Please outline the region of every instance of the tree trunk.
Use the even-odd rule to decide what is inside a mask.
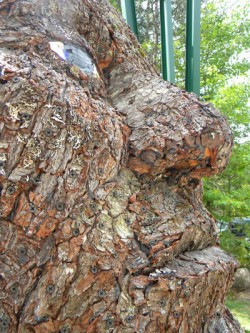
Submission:
[[[237,265],[233,259],[219,248],[215,221],[202,205],[202,188],[201,177],[217,173],[226,167],[232,145],[232,138],[226,121],[213,106],[202,102],[197,97],[161,80],[151,65],[142,55],[136,39],[124,22],[106,0],[32,0],[28,1],[2,0],[0,4],[0,79],[1,141],[0,145],[1,209],[0,331],[24,333],[71,332],[127,332],[241,332],[240,327],[223,304]]]

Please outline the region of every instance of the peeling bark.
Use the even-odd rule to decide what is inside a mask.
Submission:
[[[65,332],[132,332],[243,332],[223,304],[237,266],[236,261],[219,248],[215,221],[202,205],[202,177],[218,173],[225,168],[231,152],[232,138],[227,122],[213,106],[161,79],[141,53],[135,37],[116,12],[105,0],[24,1],[4,0],[0,3],[0,127],[1,133],[0,152],[1,208],[0,332],[25,332]]]

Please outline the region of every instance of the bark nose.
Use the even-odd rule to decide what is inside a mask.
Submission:
[[[211,104],[202,102],[193,94],[189,94],[167,82],[163,81],[157,77],[145,76],[136,76],[130,73],[124,77],[121,84],[115,77],[113,80],[110,95],[117,111],[124,115],[126,123],[131,128],[131,134],[129,140],[129,167],[140,174],[150,174],[155,175],[167,173],[172,170],[189,172],[195,178],[215,174],[223,170],[228,161],[232,146],[232,139],[231,132],[226,120]]]

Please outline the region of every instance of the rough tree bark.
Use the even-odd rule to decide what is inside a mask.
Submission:
[[[0,146],[1,208],[0,331],[24,333],[71,332],[132,332],[242,332],[241,328],[223,304],[237,265],[234,259],[219,249],[215,221],[202,205],[202,176],[216,174],[226,166],[232,146],[230,130],[226,121],[214,107],[162,80],[142,54],[135,38],[124,22],[106,0],[1,0],[0,5],[0,100],[1,140]],[[57,48],[63,44],[68,53],[61,54]]]

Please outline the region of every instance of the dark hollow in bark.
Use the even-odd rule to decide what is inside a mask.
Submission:
[[[143,55],[135,38],[124,22],[106,0],[33,0],[29,1],[1,0],[0,5],[0,120],[1,137],[0,146],[1,209],[0,331],[21,333],[84,332],[184,332],[241,332],[239,325],[223,305],[226,293],[230,288],[237,263],[219,248],[215,221],[202,205],[202,176],[215,174],[223,170],[228,161],[232,145],[231,133],[226,121],[213,106],[161,79]]]

